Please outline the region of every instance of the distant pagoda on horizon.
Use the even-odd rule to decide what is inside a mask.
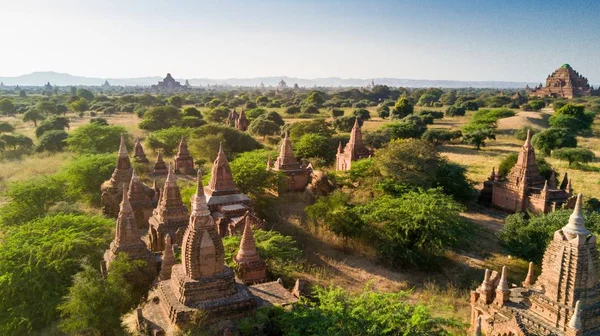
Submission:
[[[557,98],[559,97],[571,99],[575,97],[591,95],[594,90],[589,84],[588,79],[581,75],[568,64],[564,64],[559,68],[546,78],[546,85],[542,87],[542,84],[532,89],[528,88],[530,96],[541,97],[552,97]]]

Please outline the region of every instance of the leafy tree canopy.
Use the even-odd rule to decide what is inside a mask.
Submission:
[[[127,130],[121,126],[103,126],[97,123],[90,123],[79,127],[72,132],[66,141],[71,151],[82,154],[92,154],[118,152],[121,134],[127,134]],[[132,144],[129,136],[125,136],[129,147],[131,149]]]

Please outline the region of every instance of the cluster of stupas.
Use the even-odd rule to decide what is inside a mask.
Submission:
[[[531,142],[531,135],[528,131],[526,140],[519,153],[517,161],[508,174],[504,177],[494,170],[484,184],[479,198],[479,202],[510,212],[523,212],[530,211],[534,213],[546,213],[561,207],[573,207],[568,201],[573,194],[572,184],[566,173],[561,184],[557,186],[555,173],[547,180],[541,175],[536,165],[535,152]]]
[[[225,119],[225,124],[231,127],[233,127],[243,132],[247,131],[247,130],[249,126],[250,122],[247,118],[243,109],[241,111],[239,114],[234,110],[230,111],[230,112],[226,120]]]
[[[163,189],[147,187],[134,172],[127,151],[125,141],[122,136],[117,165],[110,179],[102,185],[103,210],[107,216],[116,217],[116,229],[115,236],[104,256],[101,268],[104,274],[110,271],[111,262],[121,253],[126,253],[129,259],[146,261],[146,274],[157,276],[155,289],[151,292],[150,299],[137,314],[139,327],[152,329],[156,335],[173,333],[187,324],[197,310],[208,313],[216,319],[230,319],[251,314],[256,307],[267,304],[286,305],[297,300],[298,296],[285,289],[279,281],[267,282],[267,266],[258,253],[254,240],[253,229],[264,226],[264,222],[253,215],[251,200],[238,190],[233,182],[228,162],[221,147],[213,166],[210,184],[204,188],[200,169],[197,173],[197,190],[191,201],[191,214],[183,204],[174,168],[168,167]],[[233,260],[239,270],[237,275],[225,265],[222,235],[242,233],[239,251]],[[183,162],[191,158],[182,138],[177,157]],[[138,162],[145,157],[141,144],[137,140],[134,158]],[[181,246],[181,263],[175,257]],[[179,170],[183,172],[188,166],[180,163]],[[144,229],[148,229],[149,236],[145,237]]]
[[[537,335],[560,336],[577,336],[600,335],[600,272],[596,236],[586,228],[582,209],[582,195],[578,194],[573,212],[565,226],[556,231],[543,256],[541,274],[535,279],[532,263],[521,287],[508,283],[508,270],[504,266],[500,274],[486,270],[483,282],[471,295],[471,323],[475,336],[488,335],[503,335],[522,336]]]
[[[362,134],[357,116],[351,132],[349,141],[344,148],[340,140],[336,157],[336,170],[341,171],[346,171],[350,170],[353,161],[356,161],[361,159],[370,157],[373,153],[372,151],[365,146],[362,140]]]

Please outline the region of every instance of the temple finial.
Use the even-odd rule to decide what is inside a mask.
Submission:
[[[525,143],[525,146],[530,147],[531,145],[531,131],[529,128],[527,131],[527,135]]]
[[[573,213],[570,215],[568,224],[562,228],[562,232],[574,235],[584,235],[586,236],[590,234],[590,232],[585,226],[585,222],[582,209],[583,205],[583,196],[580,192],[577,196],[575,207]]]
[[[523,286],[526,287],[532,286],[534,282],[533,277],[534,279],[534,275],[533,262],[531,262],[529,263],[528,272],[526,278],[523,283]]]
[[[508,271],[505,265],[504,267],[503,265],[502,270],[500,281],[497,287],[498,292],[499,291],[503,291],[504,292],[509,291],[508,280]]]
[[[581,305],[580,300],[578,300],[575,305],[574,312],[569,322],[569,327],[576,330],[582,330],[583,327],[581,317]]]
[[[127,157],[128,155],[127,149],[126,146],[125,135],[123,132],[120,137],[120,142],[119,151],[118,153],[119,157]]]

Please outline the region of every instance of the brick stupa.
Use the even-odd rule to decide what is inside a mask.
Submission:
[[[161,150],[158,150],[156,162],[155,162],[153,171],[153,175],[167,175],[169,170],[165,163],[163,159]]]
[[[233,110],[229,112],[228,116],[225,122],[226,124],[227,125],[231,127],[236,127],[236,122],[239,117],[239,114],[233,108]]]
[[[245,132],[248,128],[250,123],[245,114],[244,110],[241,110],[241,111],[235,123],[235,128],[239,130],[240,131]]]
[[[216,223],[218,232],[222,236],[237,233],[241,233],[244,225],[243,221],[246,212],[250,211],[250,219],[255,228],[264,228],[264,222],[253,215],[252,208],[252,203],[248,196],[240,192],[234,183],[229,164],[221,145],[216,159],[213,164],[210,181],[204,189],[206,194],[208,207]]]
[[[149,163],[149,161],[146,156],[144,150],[140,141],[137,137],[134,147],[134,161],[141,163]]]
[[[128,198],[135,215],[136,224],[138,229],[148,229],[148,220],[152,215],[154,207],[153,205],[152,198],[155,191],[144,184],[133,170],[132,176],[128,190]]]
[[[195,174],[194,161],[188,149],[187,144],[183,136],[179,144],[178,151],[174,159],[175,165],[175,172],[183,174],[190,175]]]
[[[167,234],[171,235],[174,244],[181,244],[183,234],[187,224],[189,213],[182,201],[180,190],[177,184],[175,175],[171,168],[170,168],[161,193],[159,203],[149,220],[149,241],[151,250],[157,252],[163,251],[165,247],[164,242]]]
[[[362,134],[358,120],[356,117],[354,125],[351,131],[350,140],[343,149],[340,141],[339,145],[338,150],[336,157],[336,170],[341,171],[345,171],[350,170],[352,162],[361,159],[370,157],[372,153],[363,143],[362,138]]]
[[[562,188],[557,188],[554,173],[548,181],[541,175],[536,165],[535,152],[531,143],[531,136],[529,131],[526,140],[519,153],[517,161],[505,178],[502,177],[493,170],[488,180],[484,182],[484,185],[480,195],[480,202],[510,212],[520,212],[531,211],[535,213],[546,213],[565,204],[573,192],[570,184],[562,183],[566,187]]]
[[[299,162],[294,155],[291,141],[288,136],[287,132],[286,132],[280,148],[280,152],[272,167],[273,171],[280,171],[286,175],[287,179],[287,190],[294,191],[304,191],[308,182],[309,172],[306,166]],[[267,169],[270,169],[271,165],[270,160],[267,165]]]
[[[142,240],[136,225],[134,211],[130,203],[127,194],[127,188],[123,185],[122,201],[120,205],[120,210],[116,222],[116,230],[114,239],[110,244],[110,248],[104,252],[104,260],[109,269],[111,263],[119,253],[127,253],[129,260],[143,260],[147,262],[149,267],[153,264],[150,252]]]
[[[267,279],[266,273],[267,269],[265,262],[261,258],[258,253],[255,242],[252,227],[249,216],[246,216],[245,224],[239,250],[237,254],[234,258],[234,261],[238,267],[238,276],[240,280],[246,284],[253,284],[265,282]]]
[[[592,90],[587,79],[571,68],[570,64],[563,64],[559,69],[555,70],[552,74],[547,77],[545,86],[543,87],[540,85],[529,92],[530,96],[543,97],[552,97],[556,98],[560,97],[569,99],[581,96],[589,96],[592,92]]]
[[[600,289],[599,256],[597,248],[596,236],[585,227],[582,206],[582,195],[579,194],[572,214],[564,227],[556,231],[544,254],[541,275],[534,281],[532,264],[522,287],[511,286],[507,280],[507,271],[504,267],[501,276],[487,269],[481,286],[471,293],[471,302],[472,310],[471,321],[474,331],[489,335],[503,335],[526,336],[532,335],[555,336],[588,336],[600,334]]]
[[[125,136],[123,133],[121,136],[116,167],[109,180],[104,182],[101,187],[101,206],[103,214],[108,217],[117,218],[120,210],[119,206],[121,201],[123,192],[122,189],[123,185],[128,186],[132,176],[133,171],[126,147]]]

